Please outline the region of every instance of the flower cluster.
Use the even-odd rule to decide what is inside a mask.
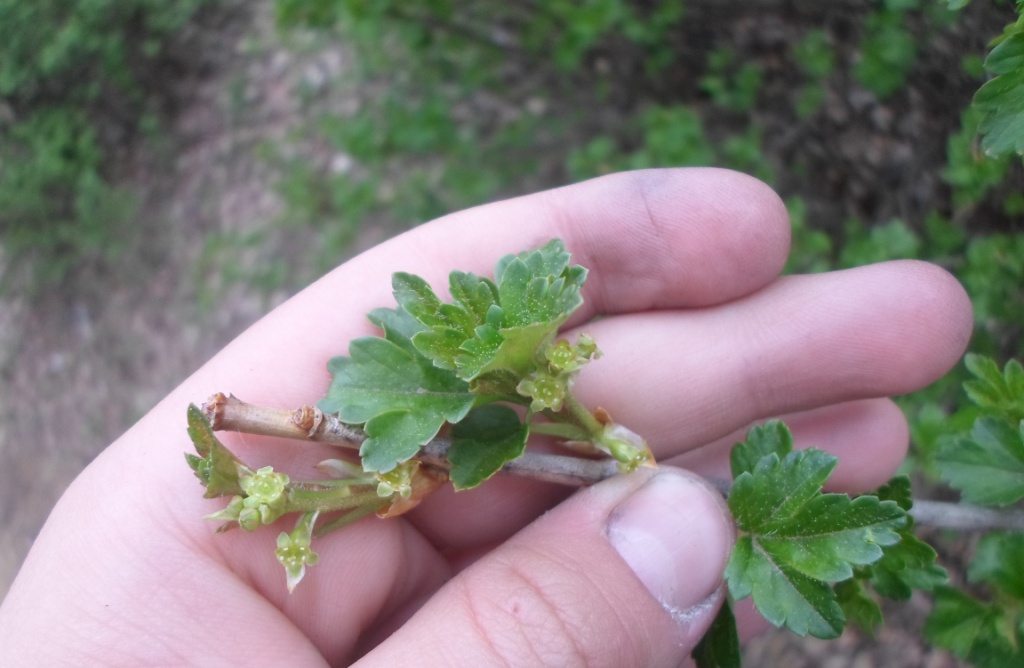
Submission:
[[[531,398],[530,410],[534,412],[549,410],[556,412],[560,411],[571,386],[572,379],[582,366],[592,359],[599,357],[600,353],[591,337],[585,334],[580,336],[577,344],[573,345],[561,338],[556,344],[546,346],[544,353],[544,364],[517,384],[516,390],[520,395]]]

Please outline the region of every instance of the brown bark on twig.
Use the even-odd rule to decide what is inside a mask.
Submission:
[[[367,437],[360,429],[352,427],[338,420],[336,416],[324,415],[317,407],[307,406],[292,410],[262,407],[247,403],[231,395],[219,393],[213,395],[201,406],[215,431],[229,430],[247,433],[323,443],[329,445],[357,449]]]

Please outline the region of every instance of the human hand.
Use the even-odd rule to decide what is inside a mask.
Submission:
[[[777,278],[788,254],[788,222],[782,203],[763,184],[733,172],[690,168],[622,174],[457,213],[403,235],[353,259],[270,314],[217,355],[92,463],[70,487],[48,520],[0,611],[0,664],[179,664],[336,665],[360,659],[367,665],[679,665],[714,617],[732,537],[731,523],[716,492],[671,466],[608,480],[573,495],[545,483],[499,477],[468,493],[438,492],[402,519],[363,521],[317,541],[321,560],[290,597],[272,550],[277,531],[216,535],[200,517],[222,506],[203,498],[181,454],[190,448],[184,429],[185,406],[221,389],[266,406],[313,404],[328,387],[326,361],[354,337],[372,333],[363,313],[390,302],[390,273],[412,271],[439,287],[452,268],[486,274],[499,256],[559,237],[589,273],[583,306],[568,326],[592,333],[605,355],[584,369],[574,389],[584,404],[607,408],[617,421],[646,437],[659,462],[725,478],[728,447],[752,421],[783,414],[799,445],[821,447],[841,457],[832,485],[844,491],[862,492],[886,481],[905,455],[908,433],[902,415],[886,396],[912,391],[940,377],[962,354],[971,328],[970,306],[960,286],[943,270],[920,262],[894,262],[824,275]],[[246,461],[268,463],[299,478],[326,455],[314,447],[228,434],[223,439]]]

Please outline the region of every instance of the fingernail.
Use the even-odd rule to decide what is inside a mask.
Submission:
[[[607,532],[610,542],[651,594],[675,617],[706,601],[721,585],[723,573],[733,540],[732,524],[726,517],[724,506],[713,491],[697,481],[679,472],[665,471],[657,474],[616,507],[610,515]]]

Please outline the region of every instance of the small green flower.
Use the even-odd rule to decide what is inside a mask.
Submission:
[[[557,371],[568,372],[576,372],[589,361],[601,355],[591,337],[583,333],[579,338],[575,346],[564,339],[559,340],[555,345],[548,347],[545,351],[545,356],[551,368]]]
[[[293,591],[295,586],[304,578],[306,566],[314,566],[318,560],[318,556],[310,547],[313,530],[319,511],[313,511],[302,515],[299,519],[294,530],[290,534],[283,532],[278,536],[275,554],[279,562],[284,566],[286,573],[286,581],[289,592]]]
[[[269,506],[279,505],[283,501],[286,488],[290,481],[290,477],[282,473],[275,473],[272,466],[261,467],[255,474],[242,476],[240,480],[240,486],[247,496],[247,501],[251,499],[253,504],[265,504]]]
[[[561,339],[552,347],[546,351],[546,357],[551,366],[560,370],[564,370],[570,367],[576,361],[576,352],[566,339]]]
[[[412,479],[418,467],[418,463],[414,461],[407,461],[399,465],[387,473],[380,473],[376,476],[378,480],[377,493],[379,497],[386,498],[398,494],[403,498],[410,498],[412,491]]]
[[[545,374],[534,374],[519,383],[516,389],[519,394],[532,398],[531,411],[538,412],[545,409],[550,409],[554,411],[560,411],[568,390],[568,381],[564,375],[553,376]]]
[[[601,357],[601,352],[597,347],[596,343],[590,335],[586,334],[581,334],[578,339],[577,344],[578,356],[587,360],[596,359]]]
[[[253,473],[242,475],[239,480],[239,486],[246,496],[235,496],[224,510],[210,516],[210,519],[220,519],[237,520],[240,527],[247,531],[253,531],[264,525],[271,524],[284,514],[288,498],[287,489],[290,479],[287,475],[274,472],[272,467],[266,466]]]

